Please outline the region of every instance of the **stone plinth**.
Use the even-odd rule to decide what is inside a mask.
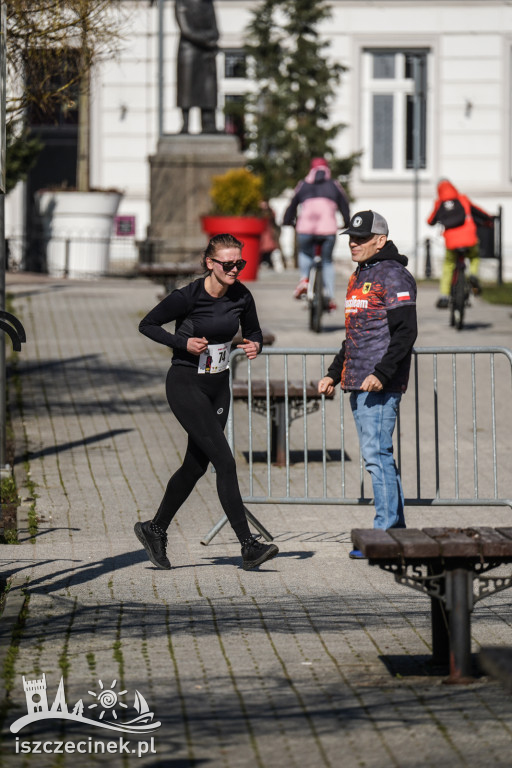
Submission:
[[[178,135],[165,135],[159,140],[156,154],[150,158],[150,225],[148,229],[148,241],[144,244],[146,255],[143,260],[151,260],[157,263],[187,261],[197,258],[207,243],[207,238],[201,228],[200,217],[211,212],[211,200],[209,194],[213,177],[244,165],[245,160],[239,149],[236,137],[224,134],[214,135]]]

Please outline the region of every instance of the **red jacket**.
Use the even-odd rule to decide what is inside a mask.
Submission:
[[[427,221],[430,226],[440,222],[445,228],[443,233],[445,240],[446,248],[450,250],[474,246],[478,242],[477,229],[477,224],[489,223],[494,219],[482,209],[476,206],[464,195],[460,194],[453,184],[444,178],[438,185],[438,198],[435,203],[434,208]],[[457,209],[461,212],[462,224],[454,226]]]

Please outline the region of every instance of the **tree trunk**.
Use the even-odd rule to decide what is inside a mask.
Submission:
[[[90,185],[89,171],[90,165],[90,73],[88,69],[81,76],[79,96],[78,152],[77,161],[77,189],[82,192],[89,191]]]

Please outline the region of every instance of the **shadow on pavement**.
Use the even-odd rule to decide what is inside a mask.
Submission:
[[[388,655],[380,655],[379,657],[392,677],[398,677],[402,678],[411,677],[433,677],[446,676],[449,671],[449,664],[444,665],[434,664],[430,655],[411,655],[407,654],[399,655]],[[478,665],[478,654],[471,654],[472,672],[472,676],[476,679],[483,677],[484,675]]]
[[[64,443],[46,448],[39,451],[29,451],[27,458],[32,460],[46,456],[58,454],[76,447],[88,445],[112,438],[118,435],[134,431],[132,427],[107,431],[78,440]],[[24,457],[18,457],[14,460],[14,464],[18,464],[25,460]]]

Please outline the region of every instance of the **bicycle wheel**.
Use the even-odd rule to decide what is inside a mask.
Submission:
[[[322,275],[321,271],[313,265],[310,274],[311,297],[309,307],[309,326],[312,331],[316,333],[321,333],[321,319],[323,308],[323,294]]]
[[[463,326],[467,292],[465,269],[457,269],[452,288],[451,303],[451,325],[456,327],[458,331],[461,330]]]

